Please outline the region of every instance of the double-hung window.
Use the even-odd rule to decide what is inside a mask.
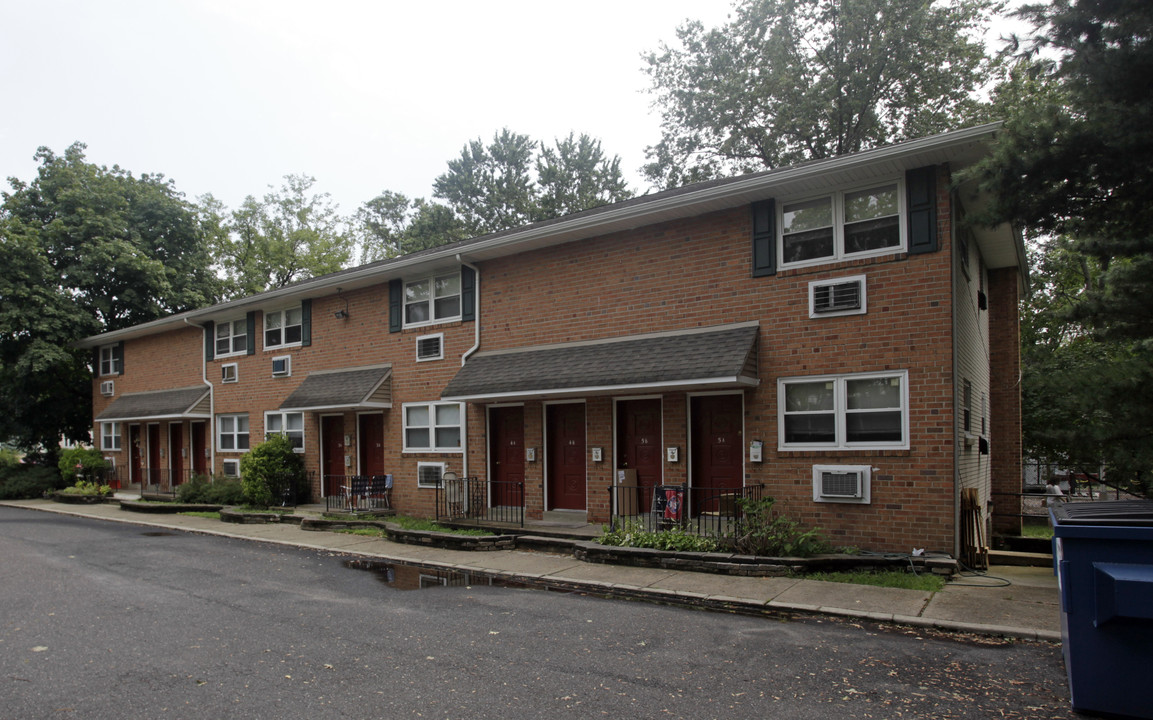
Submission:
[[[461,318],[461,281],[459,271],[405,283],[404,290],[404,322],[406,326],[421,325],[454,320]]]
[[[99,372],[100,376],[117,375],[121,374],[122,368],[122,345],[119,343],[111,345],[101,346],[99,349]]]
[[[121,435],[119,422],[106,422],[101,424],[101,449],[104,451],[121,451]]]
[[[222,451],[247,451],[249,447],[249,420],[247,414],[230,414],[217,416],[217,448]]]
[[[835,260],[884,254],[899,251],[904,245],[901,217],[902,201],[902,182],[894,181],[887,184],[861,189],[838,192],[820,197],[781,203],[781,257],[783,266],[813,264]]]
[[[265,348],[272,348],[300,344],[302,340],[302,311],[300,307],[295,307],[281,310],[266,312],[264,316]]]
[[[404,449],[411,452],[430,451],[461,451],[463,409],[461,403],[428,403],[426,404],[405,404],[404,409]]]
[[[779,443],[780,449],[905,449],[909,448],[907,372],[876,373],[836,376],[785,378],[778,381]]]
[[[294,451],[300,453],[304,452],[304,428],[303,413],[297,412],[290,412],[286,413],[266,413],[265,418],[265,436],[278,435],[285,435],[291,440]]]
[[[215,328],[215,353],[217,357],[247,352],[247,324],[245,319],[232,321],[218,323]]]

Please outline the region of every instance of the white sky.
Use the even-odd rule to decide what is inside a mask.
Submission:
[[[634,191],[646,190],[639,173],[646,147],[659,141],[659,119],[652,112],[640,55],[675,39],[675,28],[691,17],[711,28],[725,21],[730,0],[587,0],[561,3],[545,0],[433,1],[347,0],[0,0],[0,177],[32,181],[37,167],[32,156],[40,145],[60,154],[76,140],[86,143],[89,162],[170,177],[191,200],[209,191],[233,209],[249,194],[261,196],[287,174],[309,174],[318,180],[313,190],[330,193],[345,215],[386,189],[429,199],[433,181],[470,138],[490,139],[502,126],[548,142],[575,130],[601,139],[606,153],[619,155]]]

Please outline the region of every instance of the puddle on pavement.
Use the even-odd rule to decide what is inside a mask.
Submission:
[[[147,531],[139,533],[143,536],[150,537],[154,537],[175,536],[176,533],[164,531]]]
[[[524,589],[530,585],[494,578],[483,574],[423,567],[365,559],[352,559],[343,562],[346,568],[368,571],[374,573],[379,581],[394,589],[405,590],[420,590],[444,587],[462,587],[485,586]]]

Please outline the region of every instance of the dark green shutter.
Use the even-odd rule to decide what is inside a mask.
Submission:
[[[394,279],[389,282],[389,329],[391,333],[400,332],[402,329],[402,297],[403,291],[401,279]]]
[[[774,275],[776,266],[775,249],[775,203],[773,199],[752,203],[752,277],[760,277]]]
[[[935,252],[938,248],[936,213],[936,169],[934,165],[906,171],[907,208],[908,218],[908,254],[915,254]]]
[[[476,272],[471,268],[462,265],[461,272],[461,299],[462,321],[475,321],[475,306],[476,302],[475,291],[475,280]]]
[[[117,375],[124,375],[125,359],[125,353],[124,342],[120,341],[114,346],[113,353],[114,358],[118,357],[119,359]]]
[[[213,321],[209,321],[204,324],[205,338],[205,355],[206,361],[210,361],[214,359],[214,349],[215,327]]]
[[[246,355],[255,355],[255,311],[249,311],[246,315]]]
[[[99,346],[94,348],[93,349],[93,370],[94,376],[99,377],[101,368],[101,351]]]
[[[304,299],[301,303],[301,346],[311,346],[311,305],[312,303],[310,299]]]

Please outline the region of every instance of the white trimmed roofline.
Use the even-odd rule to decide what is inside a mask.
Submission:
[[[75,343],[77,348],[89,348],[173,329],[178,325],[229,318],[245,311],[281,302],[326,296],[340,288],[346,291],[412,275],[413,269],[425,273],[440,267],[513,254],[522,251],[738,206],[773,196],[773,190],[810,177],[847,172],[866,166],[917,159],[911,166],[947,162],[953,157],[949,151],[959,151],[988,140],[1002,126],[999,121],[850,154],[759,173],[686,186],[601,207],[552,220],[453,243],[428,250],[302,281],[292,285],[86,338]]]

